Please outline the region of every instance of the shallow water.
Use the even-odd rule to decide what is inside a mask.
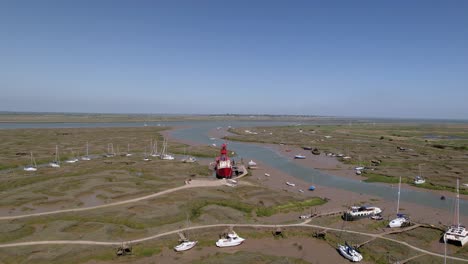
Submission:
[[[354,192],[372,195],[381,197],[387,200],[395,200],[395,188],[385,184],[375,183],[368,183],[359,181],[322,172],[311,168],[307,168],[295,163],[291,159],[280,155],[272,149],[256,145],[238,142],[229,142],[230,148],[234,149],[238,155],[238,159],[245,157],[244,160],[254,159],[280,170],[293,176],[314,184],[337,188]],[[431,192],[402,189],[401,192],[401,201],[409,202],[435,208],[450,210],[453,206],[453,198],[448,196],[446,200],[440,200],[440,196]],[[223,125],[218,123],[217,125],[201,124],[194,127],[173,131],[172,136],[205,144],[211,144],[214,142],[218,145],[225,141],[219,139],[211,140],[207,133],[212,129]],[[460,200],[460,214],[464,215],[468,215],[468,201],[464,200]],[[243,125],[235,123],[238,127]]]
[[[321,172],[311,168],[307,168],[293,162],[289,159],[280,155],[273,150],[266,147],[251,144],[236,142],[229,142],[230,146],[238,153],[239,158],[243,157],[257,160],[283,171],[293,176],[315,184],[343,189],[354,192],[378,196],[388,200],[395,200],[395,189],[390,186],[383,184],[362,182]],[[272,121],[171,121],[169,122],[147,122],[147,126],[183,126],[188,128],[173,131],[172,135],[176,138],[184,139],[208,145],[215,143],[219,146],[224,141],[219,139],[211,140],[208,134],[209,131],[218,127],[225,127],[229,126],[238,127],[270,126],[285,125],[297,125],[297,121],[292,122]],[[31,128],[68,128],[91,127],[143,127],[143,123],[127,122],[120,123],[0,123],[0,129]],[[448,210],[453,207],[453,197],[449,197],[444,201],[440,200],[440,196],[431,192],[401,189],[401,200],[407,202]],[[398,123],[405,122],[418,122],[429,123],[433,121],[429,120],[409,120],[369,119],[369,122],[394,122]],[[468,201],[464,200],[460,200],[460,214],[468,216]],[[324,120],[320,121],[300,122],[303,124],[322,124],[326,123],[339,122],[338,120]],[[464,123],[467,121],[458,121]]]

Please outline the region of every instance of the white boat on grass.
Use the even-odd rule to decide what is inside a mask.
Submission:
[[[245,239],[238,236],[237,233],[231,230],[225,237],[220,239],[216,242],[216,246],[221,247],[228,247],[237,246],[241,244],[245,241]]]
[[[299,154],[297,156],[296,154],[294,158],[297,159],[303,159],[307,158],[303,155]]]
[[[192,248],[199,242],[197,241],[184,241],[180,244],[174,247],[174,250],[178,252],[190,250]]]
[[[267,177],[268,177],[272,176],[268,173],[263,174]]]
[[[199,241],[190,241],[187,234],[179,232],[178,234],[180,239],[179,240],[180,244],[174,247],[174,250],[178,252],[185,251],[192,249],[198,242]],[[190,225],[190,223],[187,215],[187,227],[191,226]]]
[[[147,156],[146,147],[145,148],[145,149],[143,161],[151,161],[151,159]]]
[[[151,151],[150,156],[154,157],[158,157],[161,155],[158,152],[158,147],[156,139],[154,143],[150,142],[150,147]]]
[[[340,254],[347,259],[353,262],[360,262],[363,258],[361,254],[353,247],[349,245],[345,242],[345,245],[338,244],[338,248],[337,248]]]
[[[186,150],[184,147],[184,156],[185,156],[181,161],[185,163],[193,163],[197,161],[197,159],[195,157],[186,155]]]
[[[414,183],[415,184],[419,185],[420,184],[424,184],[426,182],[424,178],[422,177],[421,170],[421,164],[419,164],[419,175],[415,178]]]
[[[89,156],[89,145],[87,141],[86,144],[86,155],[82,157],[81,156],[81,160],[86,161],[90,161],[91,159]]]
[[[397,217],[389,222],[388,226],[391,228],[393,228],[405,226],[409,224],[409,218],[405,215],[399,213],[399,206],[401,187],[401,177],[400,175],[399,182],[398,190],[397,207]]]
[[[290,182],[286,182],[286,185],[293,187],[297,186],[295,184]]]
[[[130,153],[130,144],[128,144],[127,147],[127,153],[124,155],[127,157],[129,157],[133,155],[134,154]]]
[[[160,158],[163,160],[173,160],[175,159],[174,156],[171,155],[167,153],[167,149],[168,149],[167,145],[167,141],[165,140],[163,144],[163,149],[160,155]]]
[[[60,162],[58,150],[58,146],[56,145],[55,153],[55,157],[54,161],[50,162],[49,165],[50,167],[55,168],[60,168]]]
[[[108,149],[106,155],[105,153],[105,157],[113,157],[117,154],[114,152],[113,143],[109,143],[108,145]]]
[[[37,171],[37,165],[33,156],[32,151],[30,154],[31,158],[31,162],[29,166],[24,167],[24,171],[33,172],[33,171]]]
[[[459,207],[459,179],[457,179],[457,193],[455,203],[454,221],[455,223],[448,228],[444,235],[444,241],[463,247],[468,241],[468,231],[465,226],[461,225],[460,223],[459,214],[460,216]]]
[[[64,162],[69,163],[75,163],[79,161],[78,158],[77,159],[72,149],[72,158],[69,159]]]
[[[189,157],[183,160],[183,162],[188,163],[193,163],[197,161],[197,159],[195,157],[191,156],[189,156]]]

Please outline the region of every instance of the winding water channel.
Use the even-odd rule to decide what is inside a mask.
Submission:
[[[234,149],[240,157],[248,157],[262,162],[272,167],[285,172],[293,176],[314,184],[342,189],[354,192],[377,196],[389,200],[395,200],[395,190],[390,186],[383,184],[362,182],[321,172],[315,169],[307,168],[293,162],[288,158],[282,156],[270,148],[246,143],[236,142],[230,142],[230,148]],[[296,124],[292,122],[247,121],[231,121],[227,122],[215,121],[175,121],[173,122],[162,122],[148,123],[149,126],[183,126],[188,128],[179,129],[174,131],[170,134],[176,138],[188,140],[204,144],[221,143],[219,139],[214,141],[210,139],[208,135],[209,131],[218,127],[226,127],[228,126],[239,127],[287,125]],[[66,128],[70,127],[74,128],[85,127],[131,127],[142,126],[142,123],[132,123],[127,123],[0,123],[0,129],[31,128]],[[445,200],[440,200],[439,195],[430,192],[402,189],[401,192],[401,200],[407,202],[418,204],[434,208],[449,210],[453,204],[453,197],[449,197]],[[468,201],[464,200],[460,200],[460,214],[468,217]],[[311,124],[317,124],[316,121]]]

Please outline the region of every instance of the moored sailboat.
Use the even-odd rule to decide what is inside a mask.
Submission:
[[[180,244],[174,247],[174,250],[178,252],[190,250],[192,248],[199,242],[197,241],[190,241],[187,235],[188,234],[180,233],[180,232],[178,233],[180,238],[179,240]],[[187,217],[187,227],[189,227],[190,226],[188,218],[188,215]]]
[[[117,154],[114,152],[113,143],[108,143],[107,154],[106,152],[105,157],[113,157]]]
[[[358,262],[362,260],[363,258],[361,254],[357,251],[357,249],[349,245],[345,242],[345,245],[338,244],[338,250],[341,255],[347,259],[353,262]]]
[[[33,156],[32,152],[30,152],[31,161],[30,165],[29,165],[25,167],[24,166],[24,171],[30,171],[28,172],[37,171],[37,165]]]
[[[457,193],[455,203],[454,222],[448,229],[445,233],[443,239],[449,243],[456,244],[454,245],[464,246],[467,242],[468,244],[468,231],[465,226],[464,226],[460,224],[459,213],[460,215],[459,208],[459,180],[457,177],[457,187],[456,185]]]
[[[160,155],[160,158],[163,160],[173,160],[175,159],[174,156],[171,155],[167,153],[168,145],[166,140],[164,140],[163,145],[163,149]]]
[[[55,155],[54,161],[50,162],[49,165],[50,167],[55,168],[60,168],[60,162],[58,150],[58,146],[56,144]]]
[[[130,144],[128,144],[127,147],[127,153],[124,155],[127,157],[129,157],[133,155],[134,154],[130,153]]]
[[[89,145],[87,141],[86,144],[86,155],[80,158],[82,159],[80,160],[87,161],[88,161],[92,159],[89,157]]]
[[[422,177],[421,170],[421,164],[418,165],[419,169],[419,175],[415,178],[414,183],[415,184],[423,184],[427,181]]]
[[[399,213],[400,196],[401,188],[401,177],[400,175],[398,189],[397,208],[397,217],[389,222],[388,226],[391,228],[393,228],[405,226],[409,224],[409,220],[408,216]]]
[[[72,157],[64,162],[69,163],[75,163],[79,161],[78,158],[77,159],[72,149],[71,151],[72,153]]]

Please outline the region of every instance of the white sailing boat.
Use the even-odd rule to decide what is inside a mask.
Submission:
[[[389,222],[388,226],[391,228],[401,227],[405,225],[409,224],[409,219],[406,215],[402,214],[399,213],[400,196],[401,188],[401,177],[400,175],[398,189],[397,209],[397,217]]]
[[[421,164],[418,165],[419,169],[419,175],[415,178],[414,183],[415,184],[424,184],[426,182],[424,178],[422,177],[421,170]]]
[[[193,163],[197,161],[197,159],[195,157],[186,155],[186,150],[184,147],[184,156],[185,156],[182,160],[182,162],[187,163]]]
[[[171,155],[167,153],[167,142],[168,141],[164,140],[163,145],[163,149],[160,155],[160,158],[163,160],[173,160],[175,159],[174,156]]]
[[[87,141],[86,144],[86,155],[80,158],[82,159],[80,160],[87,161],[88,161],[92,159],[89,157],[89,145]]]
[[[147,153],[147,150],[145,146],[145,149],[143,161],[150,161],[152,160],[148,157]]]
[[[31,158],[31,162],[29,166],[24,167],[24,171],[28,171],[31,172],[33,171],[37,171],[37,165],[33,156],[32,151],[30,154]]]
[[[232,227],[231,229],[226,235],[224,238],[220,238],[216,243],[216,246],[221,247],[228,247],[237,246],[241,244],[245,241],[245,239],[238,236],[237,233],[232,230]]]
[[[199,242],[197,241],[182,241],[181,244],[178,245],[174,247],[174,250],[179,252],[184,251],[190,250],[192,248]]]
[[[459,213],[459,180],[457,177],[457,193],[455,202],[454,223],[454,224],[450,226],[444,235],[444,241],[448,241],[446,242],[451,243],[461,246],[464,246],[468,241],[468,231],[465,226],[464,226],[460,224]]]
[[[358,262],[362,260],[363,258],[361,254],[353,247],[349,245],[345,242],[345,245],[338,244],[338,250],[342,256],[349,260],[353,262]]]
[[[128,157],[132,156],[132,153],[130,153],[130,145],[128,142],[127,149],[127,154],[126,152],[125,156]]]
[[[116,155],[114,151],[113,144],[114,143],[108,143],[107,153],[106,153],[105,157],[114,157]]]
[[[150,156],[154,157],[158,157],[160,156],[157,151],[158,145],[157,147],[157,142],[156,139],[154,143],[150,142],[151,153]]]
[[[187,236],[188,235],[179,232],[178,234],[180,238],[179,240],[180,244],[174,247],[174,250],[178,252],[190,250],[192,248],[199,242],[197,241],[190,241]],[[187,218],[187,228],[189,225],[189,221]]]
[[[54,161],[50,162],[49,165],[50,167],[55,168],[60,168],[60,162],[58,150],[58,146],[56,145],[55,153],[55,157]]]
[[[75,163],[79,161],[78,158],[77,159],[73,151],[74,150],[71,150],[72,154],[72,158],[69,158],[71,159],[64,161],[67,163]]]

